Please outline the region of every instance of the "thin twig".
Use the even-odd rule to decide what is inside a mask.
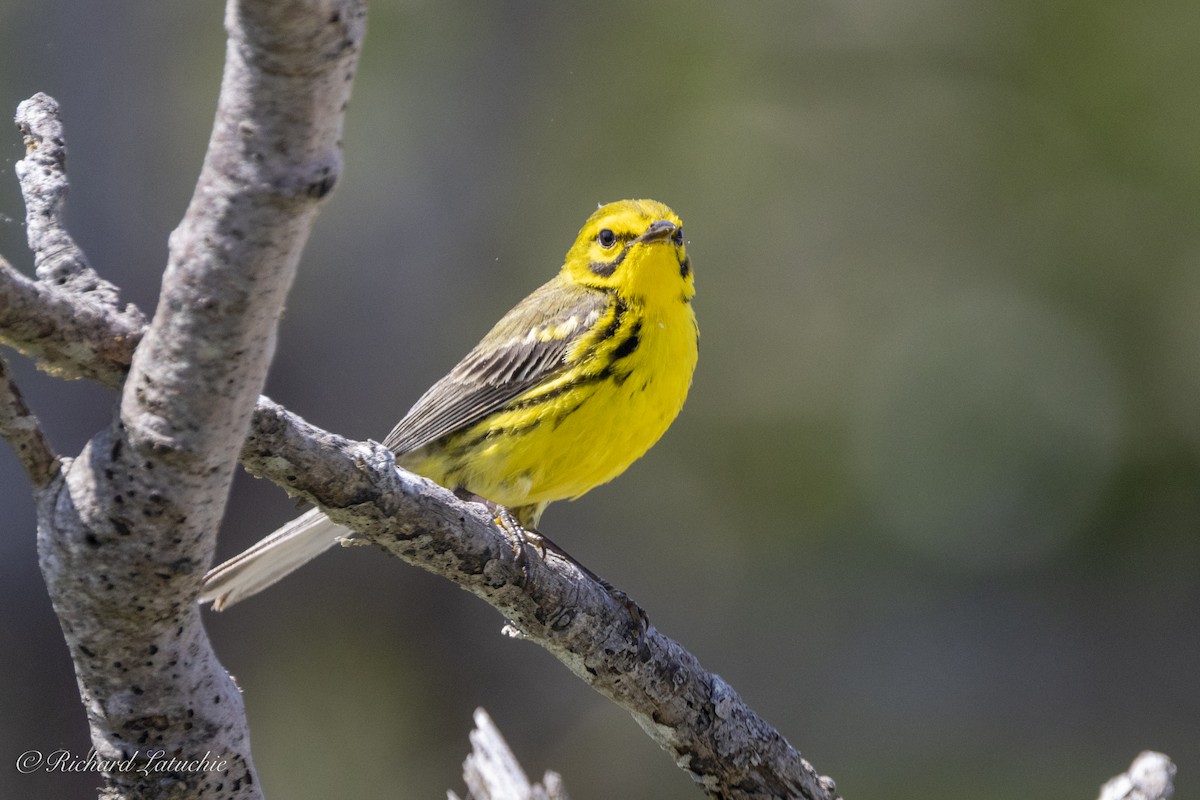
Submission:
[[[56,100],[41,92],[19,104],[15,120],[26,146],[26,156],[14,165],[26,207],[27,240],[34,257],[38,282],[25,278],[0,256],[0,340],[37,360],[39,367],[63,378],[87,377],[112,387],[120,385],[146,324],[145,316],[132,304],[120,309],[117,288],[93,271],[85,255],[67,229],[64,214],[69,185],[66,169],[66,139]]]
[[[14,166],[25,202],[27,239],[35,260],[36,273],[39,279],[82,295],[90,295],[94,301],[115,308],[118,304],[118,292],[114,285],[104,280],[91,268],[85,255],[66,228],[63,218],[69,185],[66,174],[66,143],[57,102],[45,93],[38,93],[18,105],[15,121],[24,139],[27,155]]]
[[[61,468],[61,460],[51,447],[37,419],[29,410],[18,388],[11,378],[5,359],[0,354],[0,438],[7,440],[36,488],[40,489],[50,484]]]

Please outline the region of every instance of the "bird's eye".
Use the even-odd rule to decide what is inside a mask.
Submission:
[[[607,249],[612,247],[616,242],[616,234],[610,229],[605,228],[600,231],[597,237],[597,240],[601,246]]]
[[[682,227],[678,227],[674,232],[671,237],[672,241],[678,246],[682,245],[684,241],[684,236]]]

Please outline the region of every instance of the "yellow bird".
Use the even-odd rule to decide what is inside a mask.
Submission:
[[[625,200],[603,205],[587,219],[558,274],[519,303],[446,375],[421,396],[383,442],[397,455],[397,464],[457,492],[473,494],[508,509],[522,527],[534,528],[549,502],[579,496],[619,475],[663,435],[684,404],[698,356],[698,329],[692,305],[694,278],[679,217],[666,205],[652,200]],[[268,587],[350,533],[314,508],[207,574],[200,599],[219,610]]]

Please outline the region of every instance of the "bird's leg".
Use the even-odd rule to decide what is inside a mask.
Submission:
[[[640,649],[643,642],[643,636],[649,629],[649,620],[645,611],[625,593],[595,573],[568,553],[560,546],[539,531],[523,524],[509,508],[468,492],[465,498],[461,493],[459,497],[484,504],[493,515],[495,523],[512,537],[517,565],[521,572],[523,582],[527,582],[529,577],[529,567],[528,550],[530,546],[536,547],[543,561],[549,552],[571,564],[582,573],[603,587],[607,593],[629,613],[635,628],[635,638]]]
[[[520,538],[523,543],[519,557],[524,577],[528,579],[528,567],[526,561],[525,546],[532,544],[538,549],[543,560],[548,552],[571,564],[582,573],[600,585],[615,601],[626,609],[633,623],[635,641],[640,651],[644,644],[644,635],[649,631],[649,620],[645,611],[623,591],[618,589],[577,560],[548,537],[536,530],[523,526],[507,508],[501,507],[497,522]],[[515,525],[519,533],[514,531],[509,525]]]
[[[526,528],[509,508],[462,488],[458,488],[454,491],[456,496],[465,501],[479,503],[485,506],[492,515],[494,523],[509,535],[511,540],[516,562],[522,576],[522,583],[529,578],[527,548],[532,544],[538,547],[544,560],[546,554],[545,539],[537,531]]]
[[[511,537],[517,566],[521,573],[522,585],[527,584],[529,577],[529,565],[528,548],[532,545],[540,551],[540,556],[544,561],[547,551],[545,544],[549,541],[534,529],[527,528],[508,507],[485,500],[485,504],[493,514],[494,522]]]

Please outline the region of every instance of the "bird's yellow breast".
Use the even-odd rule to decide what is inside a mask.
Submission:
[[[598,333],[615,324],[614,332],[600,341],[580,341],[582,356],[570,370],[517,398],[506,409],[449,438],[439,450],[409,467],[445,485],[458,485],[505,506],[517,507],[577,497],[619,475],[663,435],[684,404],[698,355],[696,320],[690,304],[679,301],[675,308],[652,313],[617,303],[595,323]],[[462,458],[446,457],[461,450]]]

